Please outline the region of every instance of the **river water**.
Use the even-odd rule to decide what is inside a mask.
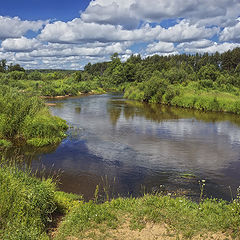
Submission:
[[[31,163],[34,168],[44,166],[46,172],[53,172],[60,169],[61,173],[59,177],[61,183],[58,188],[67,192],[83,194],[86,199],[91,199],[98,183],[113,195],[130,196],[140,196],[145,192],[154,192],[164,190],[171,192],[181,192],[193,198],[198,198],[200,193],[199,181],[205,180],[204,194],[208,197],[216,197],[230,200],[240,183],[240,117],[235,115],[220,113],[207,113],[158,105],[144,104],[123,99],[120,95],[106,94],[71,98],[49,101],[57,105],[51,107],[52,113],[66,120],[71,127],[68,131],[68,137],[56,148],[49,150],[35,156]]]

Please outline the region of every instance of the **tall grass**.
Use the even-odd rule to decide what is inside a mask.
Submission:
[[[0,172],[0,239],[23,240],[33,240],[48,239],[46,232],[46,228],[49,222],[51,222],[51,215],[57,208],[54,198],[55,189],[55,185],[52,181],[52,179],[38,179],[32,176],[29,170],[24,171],[20,170],[15,166],[8,166],[1,163]]]
[[[3,140],[16,143],[22,142],[26,142],[31,145],[38,146],[42,146],[58,142],[65,136],[65,132],[68,127],[65,121],[57,117],[51,115],[49,111],[41,99],[37,97],[29,96],[15,89],[8,87],[2,87],[0,90],[0,140]]]

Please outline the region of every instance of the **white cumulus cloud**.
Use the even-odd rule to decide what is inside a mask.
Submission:
[[[182,18],[191,20],[191,22],[195,23],[197,22],[203,25],[217,25],[225,27],[234,23],[236,17],[239,17],[240,2],[236,0],[160,0],[95,0],[90,2],[89,6],[87,8],[81,15],[82,19],[86,22],[104,23],[105,24],[121,25],[127,28],[136,27],[141,21],[154,22],[160,22],[165,19],[169,19]]]
[[[18,17],[11,18],[9,17],[0,16],[0,39],[2,40],[8,38],[18,38],[23,36],[27,31],[31,30],[36,32],[36,31],[40,30],[43,26],[43,25],[47,23],[46,21],[40,21],[42,20],[36,21],[26,21],[28,20],[23,21]]]
[[[217,52],[222,53],[226,51],[231,50],[237,47],[240,47],[240,44],[236,43],[229,43],[225,42],[225,43],[210,42],[204,47],[200,42],[197,44],[189,42],[190,43],[179,44],[176,48],[184,52],[193,54],[196,53],[213,53]]]
[[[235,26],[229,27],[224,28],[224,29],[221,34],[220,37],[220,41],[228,41],[232,40],[233,41],[240,42],[240,22],[238,22]]]
[[[35,39],[27,39],[26,37],[22,37],[20,38],[13,38],[5,39],[2,43],[1,45],[3,50],[5,51],[14,52],[26,52],[33,51],[33,50],[38,48],[41,45],[39,41]]]
[[[50,24],[47,24],[39,36],[39,39],[46,41],[58,43],[71,43],[94,42],[96,41],[101,42],[110,42],[133,41],[150,41],[158,36],[162,29],[161,26],[151,27],[147,24],[139,29],[129,30],[123,29],[120,25],[116,26],[108,24],[87,23],[78,18],[71,21],[67,22],[58,21]]]
[[[156,52],[165,53],[169,53],[174,52],[175,48],[173,43],[165,42],[156,42],[158,43],[153,43],[148,45],[146,49],[146,52],[149,53],[158,53]]]
[[[132,0],[120,0],[111,1],[101,0],[97,0],[95,1],[91,1],[88,7],[87,8],[81,15],[82,20],[86,22],[92,22],[104,24],[119,25],[125,26],[127,28],[135,28],[139,25],[139,20],[131,10],[131,5],[136,1]]]
[[[177,42],[192,41],[196,41],[201,39],[210,38],[212,37],[219,32],[219,28],[215,27],[211,28],[207,28],[203,26],[199,26],[196,24],[192,25],[189,21],[185,20],[182,20],[181,22],[167,29],[162,29],[162,30],[158,38],[158,39],[162,41]]]

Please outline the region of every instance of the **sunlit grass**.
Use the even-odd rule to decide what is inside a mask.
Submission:
[[[96,204],[93,202],[83,203],[75,208],[67,214],[60,226],[56,239],[68,239],[68,237],[74,237],[77,239],[85,238],[90,230],[99,230],[105,234],[111,229],[115,229],[121,226],[126,218],[130,221],[130,229],[140,230],[144,228],[147,222],[151,222],[156,224],[165,223],[175,232],[176,237],[179,233],[185,238],[189,238],[201,234],[212,233],[220,231],[229,233],[234,237],[239,237],[240,221],[238,202],[228,203],[224,201],[215,199],[207,199],[197,203],[182,197],[173,198],[169,196],[149,195],[139,198],[119,198],[100,204]]]
[[[52,181],[52,179],[43,179],[41,180],[31,175],[30,170],[21,171],[15,165],[8,166],[1,163],[0,172],[0,239],[9,239],[13,240],[28,239],[36,240],[43,239],[48,239],[46,232],[47,225],[51,222],[51,215],[57,208],[54,198],[55,189],[55,185]]]
[[[59,142],[66,136],[65,133],[68,127],[65,121],[57,117],[51,115],[48,109],[40,98],[36,97],[29,96],[14,89],[7,87],[2,87],[0,91],[0,144],[5,146],[10,145],[6,142],[23,143],[27,143],[38,147],[41,146],[52,144]]]

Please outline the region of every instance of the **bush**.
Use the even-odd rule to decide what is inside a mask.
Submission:
[[[165,103],[170,103],[172,99],[176,96],[179,96],[180,92],[178,88],[170,85],[171,86],[168,86],[166,91],[163,97],[164,104]]]
[[[42,76],[40,72],[36,71],[32,71],[34,72],[29,73],[28,78],[30,80],[39,80],[37,81],[42,80]]]
[[[21,71],[13,71],[9,73],[8,72],[7,77],[14,80],[20,80],[28,78],[26,77],[26,73]]]

